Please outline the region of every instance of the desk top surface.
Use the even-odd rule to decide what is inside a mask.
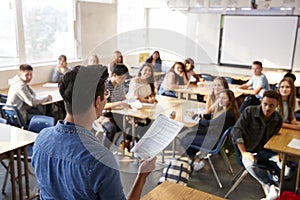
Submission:
[[[166,181],[156,187],[151,191],[143,197],[142,196],[141,200],[162,200],[160,199],[167,200],[187,200],[185,199],[194,200],[200,200],[198,199],[205,200],[222,200],[223,198],[207,193],[185,186],[170,182]]]
[[[37,136],[37,134],[36,133],[25,130],[19,128],[4,124],[0,124],[0,154],[5,153],[23,146],[30,144],[34,142]]]
[[[278,134],[274,135],[265,145],[264,147],[268,149],[270,149],[277,152],[289,154],[289,155],[300,156],[300,149],[299,149],[288,147],[288,145],[291,141],[293,139],[300,139],[300,131],[296,130],[287,129],[285,128],[281,128]]]

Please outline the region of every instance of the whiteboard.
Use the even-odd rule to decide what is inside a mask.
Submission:
[[[293,71],[298,71],[299,73],[300,69],[300,26],[299,26],[297,34],[297,39],[295,52],[294,59],[293,67]]]
[[[250,65],[254,60],[258,60],[262,62],[264,67],[283,69],[291,69],[297,30],[298,20],[298,16],[233,16],[225,15],[224,18],[223,31],[221,45],[221,54],[220,63],[223,64],[246,65]]]

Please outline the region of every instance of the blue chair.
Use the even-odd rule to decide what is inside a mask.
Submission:
[[[54,126],[54,121],[55,121],[53,117],[42,115],[34,115],[31,119],[29,124],[28,126],[28,130],[33,132],[38,133],[43,129],[49,127]]]
[[[7,124],[7,120],[1,117],[0,118],[0,123],[5,124]]]
[[[199,77],[204,79],[206,81],[213,81],[215,77],[213,75],[209,74],[202,73],[198,75],[200,76]]]
[[[214,166],[211,160],[211,157],[216,154],[221,153],[226,165],[228,168],[231,174],[233,174],[233,170],[229,160],[223,148],[223,147],[229,136],[231,131],[232,127],[229,127],[222,135],[213,149],[207,149],[200,146],[193,145],[189,146],[202,152],[206,154],[204,158],[204,159],[208,159],[210,165],[216,179],[218,183],[220,188],[223,188],[222,184],[217,174]]]
[[[4,94],[0,94],[0,103],[6,103],[7,99],[7,95]]]
[[[19,110],[14,106],[1,103],[0,102],[1,113],[2,117],[7,120],[7,123],[13,126],[14,126],[25,129],[27,128],[26,124],[23,119]]]

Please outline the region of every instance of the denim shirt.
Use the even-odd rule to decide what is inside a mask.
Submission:
[[[272,114],[271,118],[267,124],[264,121],[262,117],[263,115],[261,105],[256,106],[250,106],[245,109],[240,117],[231,131],[233,138],[236,143],[244,143],[247,151],[252,152],[257,152],[263,149],[266,142],[275,134],[279,131],[282,125],[282,118],[278,112],[276,111]]]
[[[82,199],[88,200],[97,199],[126,199],[122,187],[117,163],[111,152],[102,145],[99,142],[93,133],[82,127],[69,123],[64,123],[64,121],[59,121],[56,126],[42,130],[38,136],[34,145],[33,150],[32,164],[35,169],[35,173],[40,187],[40,195],[41,199],[57,199],[61,200]]]

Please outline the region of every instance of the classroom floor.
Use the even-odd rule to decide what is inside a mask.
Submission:
[[[192,174],[189,180],[188,186],[197,189],[222,197],[226,194],[232,183],[233,176],[229,174],[223,160],[221,156],[217,155],[212,158],[212,160],[215,166],[217,172],[223,185],[223,189],[220,189],[216,181],[212,171],[206,159],[206,164],[204,168],[199,171]],[[229,197],[229,199],[238,200],[257,200],[263,198],[264,194],[258,182],[253,179],[249,174],[245,178],[238,187]],[[136,176],[138,165],[138,161],[125,156],[119,152],[119,153],[115,155],[119,161],[121,178],[124,188],[125,194],[128,193],[133,183]],[[151,173],[147,179],[142,195],[144,195],[153,189],[157,184],[159,178],[161,174],[162,169],[164,165],[161,162],[161,156],[158,156],[157,162],[157,166],[156,170]],[[30,175],[30,183],[31,195],[36,193],[38,190],[38,186],[34,175]],[[7,200],[11,199],[11,186],[9,181],[6,188],[6,195],[0,194],[0,199]],[[237,173],[240,167],[237,163],[233,154],[229,154],[229,158],[233,168],[234,172]],[[284,187],[288,190],[292,190],[294,187],[296,173],[294,173],[294,177],[289,181],[285,181]],[[0,169],[0,185],[2,189],[5,172],[4,168],[1,164]],[[166,151],[165,155],[166,160],[171,157],[171,151]],[[32,167],[29,168],[33,171]]]

